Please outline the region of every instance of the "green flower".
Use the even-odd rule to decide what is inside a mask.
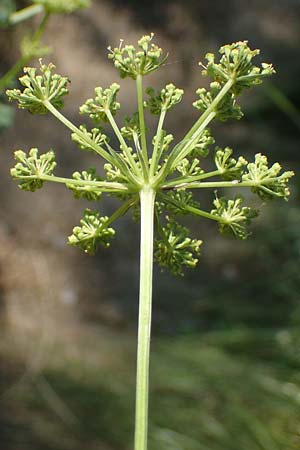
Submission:
[[[156,261],[162,268],[166,268],[175,275],[183,275],[183,267],[193,268],[198,264],[198,257],[200,254],[200,248],[202,244],[202,240],[191,239],[189,236],[189,230],[179,224],[173,219],[167,217],[168,224],[160,229],[160,235],[161,239],[157,239],[155,242],[155,247],[154,256]]]
[[[55,108],[60,109],[63,107],[63,98],[68,92],[67,86],[68,82],[68,78],[54,73],[55,67],[51,62],[48,66],[41,64],[40,67],[40,75],[37,75],[37,69],[28,67],[24,68],[25,75],[19,79],[22,86],[24,86],[24,90],[15,89],[6,91],[10,101],[16,100],[20,109],[27,109],[33,114],[46,114],[48,110],[45,105],[45,101],[50,102]]]
[[[274,163],[270,168],[268,165],[268,161],[267,157],[259,153],[255,155],[255,162],[247,164],[248,171],[242,176],[242,181],[250,181],[256,184],[251,188],[252,192],[256,193],[264,200],[271,199],[275,197],[283,197],[286,201],[290,194],[290,192],[287,184],[292,176],[294,176],[294,172],[291,171],[287,171],[279,175],[282,169],[280,163]]]
[[[190,160],[187,158],[182,159],[180,162],[176,167],[176,169],[183,177],[187,177],[190,176],[190,177],[199,175],[205,172],[203,170],[199,165],[199,161],[200,162],[197,158]]]
[[[68,243],[73,246],[77,246],[84,250],[85,252],[90,254],[94,254],[97,248],[100,244],[105,247],[109,247],[110,243],[110,239],[114,236],[115,232],[114,229],[108,227],[109,218],[107,216],[101,217],[99,212],[86,209],[84,215],[83,219],[80,220],[80,226],[74,227],[72,235],[68,239]]]
[[[165,88],[160,91],[156,92],[153,88],[150,87],[146,89],[146,93],[151,97],[145,102],[145,106],[149,108],[150,112],[155,115],[159,115],[162,109],[166,110],[170,109],[181,101],[184,92],[182,89],[176,88],[174,84],[170,83]]]
[[[243,115],[243,114],[239,106],[236,102],[235,95],[229,91],[217,105],[214,111],[218,120],[222,121],[226,121],[229,119],[235,119],[239,120]],[[194,102],[193,106],[200,111],[205,112],[211,105],[221,90],[222,86],[219,82],[215,81],[210,84],[210,91],[208,91],[204,88],[199,88],[196,92],[199,97],[199,99]]]
[[[101,195],[101,191],[97,189],[95,185],[77,184],[68,183],[67,186],[69,189],[73,191],[75,198],[85,198],[90,201],[96,201],[100,199]],[[78,172],[73,173],[74,180],[93,181],[102,181],[102,179],[97,176],[95,168],[90,168],[86,171]]]
[[[133,45],[128,45],[122,46],[123,42],[121,39],[119,47],[114,48],[108,47],[109,52],[108,58],[113,60],[115,66],[119,71],[121,78],[129,77],[136,79],[138,75],[145,75],[150,73],[159,68],[166,60],[168,56],[163,56],[162,49],[151,42],[153,38],[154,34],[143,36],[138,42],[138,46],[137,50]]]
[[[51,176],[56,166],[55,155],[52,150],[42,155],[38,156],[38,148],[32,148],[27,155],[24,151],[20,150],[15,151],[14,156],[17,163],[14,168],[11,169],[11,174],[14,179],[19,179],[20,181],[19,187],[23,190],[31,191],[33,192],[42,187],[44,182],[40,177],[44,175]]]
[[[219,147],[216,147],[215,158],[215,163],[217,168],[221,174],[223,179],[227,180],[231,180],[240,179],[242,174],[246,168],[247,162],[245,158],[241,157],[237,160],[231,157],[233,150],[227,146],[224,150]]]
[[[102,121],[104,122],[108,122],[107,111],[110,111],[114,116],[120,107],[120,103],[116,102],[116,96],[120,89],[120,85],[113,83],[109,88],[105,89],[101,87],[95,88],[95,93],[96,95],[94,99],[90,98],[80,107],[80,114],[87,114],[97,123]]]
[[[193,158],[197,158],[201,157],[204,158],[208,156],[209,152],[209,146],[215,143],[215,140],[211,134],[211,131],[208,129],[204,129],[198,141],[189,153],[189,157]]]
[[[120,129],[121,133],[124,138],[130,140],[134,140],[139,137],[141,132],[140,133],[139,121],[138,112],[135,112],[132,117],[126,116],[125,117],[124,122],[124,126]]]
[[[86,126],[81,124],[79,128],[81,132],[82,132],[97,145],[100,146],[109,142],[109,138],[104,134],[102,129],[100,128],[94,128],[90,130],[92,131],[88,131]],[[76,133],[72,133],[71,137],[73,141],[73,142],[77,143],[80,149],[82,150],[91,151],[95,151],[93,147],[85,140],[81,136]]]
[[[215,207],[211,212],[211,214],[218,217],[219,223],[219,230],[221,234],[230,234],[239,239],[245,240],[251,233],[249,232],[247,228],[253,218],[257,217],[258,211],[252,208],[248,207],[241,207],[243,201],[243,197],[237,197],[233,200],[229,200],[224,197],[220,198],[217,197],[213,203]]]
[[[248,41],[240,41],[220,48],[219,52],[222,56],[219,63],[215,63],[215,55],[209,52],[206,56],[208,63],[206,66],[200,64],[206,68],[202,72],[204,76],[209,76],[219,83],[224,83],[229,79],[235,80],[233,90],[235,94],[239,94],[242,90],[261,83],[265,77],[272,75],[275,71],[272,64],[262,63],[261,67],[254,66],[252,61],[254,57],[260,53],[259,49],[251,50],[248,45]]]

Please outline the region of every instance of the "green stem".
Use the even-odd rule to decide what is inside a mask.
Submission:
[[[83,132],[55,108],[48,100],[44,100],[43,103],[46,108],[61,122],[68,128],[82,138],[87,144],[93,148],[93,150],[105,159],[112,164],[116,164],[115,163],[112,156],[105,150],[94,142],[88,135]]]
[[[34,175],[21,177],[16,177],[17,180],[22,180],[39,179],[43,181],[47,181],[60,183],[68,185],[69,184],[81,186],[89,186],[97,188],[103,192],[114,192],[118,191],[123,192],[129,192],[128,187],[121,183],[113,182],[98,181],[88,180],[81,180],[62,177],[58,177],[53,175],[46,175],[42,174],[37,176]]]
[[[190,212],[192,214],[207,218],[215,221],[222,222],[222,218],[202,210],[198,208],[196,208],[186,204],[184,204],[173,199],[168,198],[168,202],[169,202],[174,205],[186,212]]]
[[[139,173],[136,162],[134,159],[130,150],[128,147],[126,142],[120,131],[118,126],[110,110],[109,109],[106,111],[106,115],[117,137],[122,148],[122,149],[126,155],[129,163],[131,167],[134,171],[136,175],[139,175]]]
[[[31,5],[22,9],[11,14],[9,18],[9,25],[15,25],[32,17],[44,11],[44,7],[41,5],[36,4],[38,5]]]
[[[137,202],[138,198],[138,196],[134,196],[136,197],[131,198],[126,202],[112,214],[109,218],[106,223],[106,226],[112,223],[117,219],[122,216],[126,214],[129,209]]]
[[[10,85],[10,84],[16,77],[24,65],[26,65],[30,58],[26,57],[21,57],[0,79],[0,92]]]
[[[37,43],[40,39],[42,34],[43,34],[44,30],[50,16],[50,14],[49,12],[45,12],[44,16],[39,26],[35,32],[33,36],[33,41]]]
[[[185,210],[188,211],[192,214],[207,218],[218,222],[222,222],[223,221],[220,217],[207,212],[197,208],[190,206],[186,205],[188,206],[185,206]]]
[[[24,66],[32,59],[32,55],[24,55],[14,64],[0,80],[0,92],[3,90],[15,79],[22,68]],[[45,14],[39,26],[35,32],[33,36],[33,40],[34,42],[38,42],[43,32],[47,22],[49,18],[49,13],[45,13]]]
[[[166,109],[162,109],[161,111],[159,120],[157,128],[155,145],[154,146],[153,153],[151,158],[150,173],[150,178],[154,175],[157,169],[159,161],[161,156],[161,152],[157,151],[159,150],[159,146],[161,143],[161,137],[163,129],[163,125],[167,110]]]
[[[229,79],[224,85],[218,94],[204,113],[202,114],[182,140],[182,142],[190,138],[199,127],[207,118],[211,112],[215,111],[215,110],[219,103],[232,87],[235,81],[234,79]]]
[[[199,118],[180,142],[174,147],[166,164],[162,168],[157,178],[156,183],[158,185],[164,180],[172,168],[182,159],[189,153],[191,145],[194,144],[201,135],[201,133],[215,116],[216,114],[215,110],[219,103],[232,87],[234,83],[234,79],[229,79],[224,85],[218,94],[203,114]]]
[[[211,112],[206,119],[201,125],[200,127],[188,141],[185,141],[185,143],[182,147],[181,142],[175,146],[170,156],[165,164],[160,171],[155,180],[154,186],[159,186],[161,182],[165,179],[172,170],[178,163],[180,161],[190,152],[192,147],[197,143],[200,137],[202,132],[206,127],[211,120],[215,117],[215,112]]]
[[[197,181],[208,178],[214,177],[220,175],[224,173],[219,170],[215,170],[215,171],[208,172],[200,174],[196,176],[191,176],[185,177],[185,176],[172,179],[166,182],[162,185],[162,189],[167,189],[185,183],[189,183]],[[229,171],[225,172],[228,173]]]
[[[145,163],[141,153],[141,149],[138,135],[135,131],[133,134],[133,139],[134,143],[137,153],[139,161],[140,162],[143,174],[147,174],[147,167]]]
[[[138,340],[137,349],[137,367],[136,390],[136,407],[135,430],[135,443],[134,450],[147,450],[148,420],[149,373],[150,342],[151,324],[152,296],[153,249],[154,208],[155,196],[155,191],[150,187],[146,185],[140,192],[141,212],[141,233],[140,256],[140,281],[139,304]]]
[[[136,81],[137,87],[138,110],[139,116],[139,122],[141,134],[142,156],[142,157],[144,161],[144,166],[147,168],[147,172],[148,172],[148,154],[147,150],[146,131],[144,115],[143,93],[142,79],[142,75],[137,75]],[[149,174],[145,172],[144,176],[147,182],[148,175]]]
[[[214,118],[216,114],[213,110],[212,112],[206,116],[205,120],[203,120],[199,126],[189,139],[186,141],[182,148],[178,149],[179,151],[174,152],[174,153],[170,158],[170,169],[174,168],[180,161],[186,157],[197,143],[199,139],[201,136],[202,132],[207,126]]]
[[[118,162],[118,158],[116,158],[100,146],[95,143],[87,134],[83,132],[71,122],[54,107],[49,101],[45,100],[43,103],[46,108],[60,121],[68,128],[79,136],[98,154],[114,166],[118,167],[123,173],[124,167]],[[133,174],[128,171],[128,179],[136,186],[139,182]]]
[[[175,189],[180,188],[216,188],[245,187],[261,187],[263,183],[262,182],[252,181],[244,181],[232,180],[234,181],[206,182],[196,182],[177,184],[179,185],[174,186]],[[271,180],[266,180],[263,184],[269,184],[267,183]]]

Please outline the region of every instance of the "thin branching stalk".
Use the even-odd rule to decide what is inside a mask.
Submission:
[[[141,145],[142,153],[143,165],[146,169],[146,173],[144,173],[145,180],[148,181],[148,156],[146,136],[146,130],[144,112],[143,94],[143,90],[142,75],[138,74],[136,78],[137,93],[138,107],[139,120],[141,135]]]

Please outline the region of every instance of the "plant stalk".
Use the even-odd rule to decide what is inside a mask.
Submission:
[[[142,75],[138,75],[136,79],[137,90],[138,108],[139,119],[139,123],[141,134],[142,157],[144,163],[142,167],[146,167],[147,171],[144,175],[145,179],[148,179],[148,155],[147,147],[146,134],[146,130],[144,114],[143,91],[142,79]]]
[[[0,92],[2,91],[11,84],[18,74],[23,67],[25,65],[28,63],[29,59],[28,57],[22,57],[0,78]]]
[[[44,11],[44,7],[41,5],[37,4],[35,5],[31,5],[13,13],[10,15],[9,22],[10,25],[15,25],[23,21],[27,20],[36,15]]]
[[[146,185],[140,192],[141,214],[141,232],[140,255],[140,280],[139,303],[138,339],[137,348],[137,365],[136,388],[136,405],[135,428],[135,443],[134,450],[147,450],[148,422],[149,372],[150,343],[151,325],[152,297],[153,252],[153,239],[155,190]]]

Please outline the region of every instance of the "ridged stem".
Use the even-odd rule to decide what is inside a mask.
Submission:
[[[149,386],[149,369],[150,347],[151,320],[152,304],[152,284],[153,262],[153,237],[155,192],[150,186],[144,186],[140,193],[141,215],[141,231],[140,254],[140,280],[139,303],[138,337],[137,352],[136,402],[135,431],[135,443],[134,450],[147,450],[148,428],[148,408]]]

